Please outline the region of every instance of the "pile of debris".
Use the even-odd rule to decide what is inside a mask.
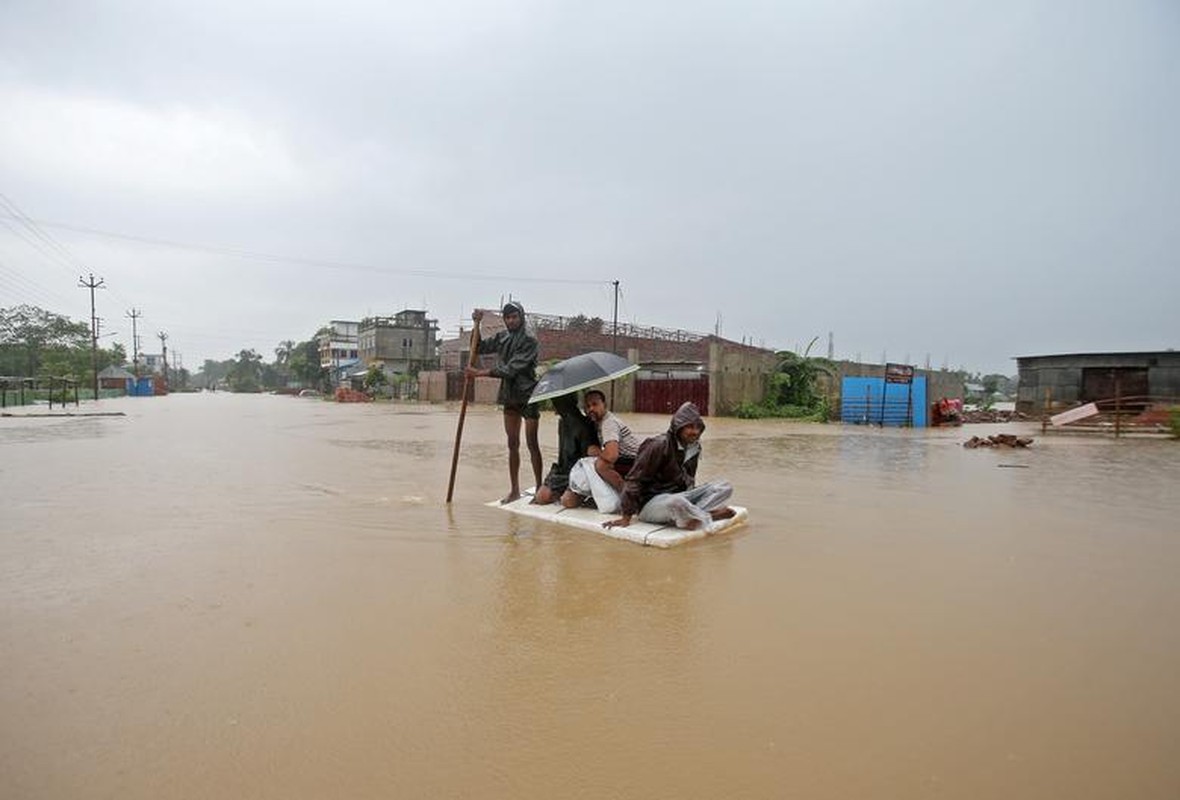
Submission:
[[[983,438],[974,435],[962,445],[970,450],[981,447],[1026,448],[1034,441],[1032,437],[1024,437],[1008,434],[996,434]]]
[[[371,402],[373,398],[365,393],[345,387],[339,387],[335,389],[334,397],[337,402]]]
[[[1008,423],[1034,420],[1034,418],[1014,410],[988,410],[979,409],[975,410],[966,410],[962,412],[960,418],[963,423]]]

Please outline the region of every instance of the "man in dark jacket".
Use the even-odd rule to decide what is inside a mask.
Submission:
[[[519,499],[520,431],[523,419],[526,439],[537,488],[542,484],[542,458],[538,438],[539,409],[528,402],[537,381],[536,370],[539,349],[537,340],[527,328],[523,306],[519,302],[511,301],[502,308],[502,318],[507,329],[486,340],[479,338],[476,352],[483,354],[495,353],[499,355],[498,363],[489,370],[468,366],[465,372],[471,377],[498,377],[501,381],[497,402],[503,407],[503,415],[509,455],[510,493],[500,501],[505,504]],[[477,338],[483,311],[477,309],[472,314]]]
[[[677,527],[692,530],[735,515],[734,510],[725,505],[732,493],[732,487],[727,481],[714,481],[696,487],[695,480],[700,453],[699,440],[705,425],[696,406],[687,401],[676,411],[666,434],[649,438],[641,445],[635,462],[626,477],[621,495],[620,519],[603,522],[604,527],[627,527],[636,514],[641,521],[660,524],[674,523]]]
[[[536,504],[549,504],[559,499],[568,487],[570,470],[579,459],[590,454],[592,448],[597,449],[598,441],[596,428],[593,422],[579,407],[576,394],[568,394],[555,397],[551,401],[558,416],[558,457],[545,478],[544,483],[538,490],[532,502]]]

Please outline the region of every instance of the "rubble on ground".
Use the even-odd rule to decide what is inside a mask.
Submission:
[[[983,447],[1026,448],[1034,442],[1033,437],[1022,437],[1010,434],[996,434],[983,438],[974,435],[962,445],[967,448],[972,449]]]
[[[1029,421],[1038,421],[1038,419],[1014,410],[989,410],[979,409],[977,410],[964,410],[960,415],[960,422],[965,423],[1005,423]]]

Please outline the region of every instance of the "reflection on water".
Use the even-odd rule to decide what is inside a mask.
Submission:
[[[505,490],[500,418],[491,408],[470,410],[453,505],[443,504],[455,426],[455,409],[337,404],[288,397],[201,395],[102,402],[127,418],[0,419],[0,709],[0,768],[7,797],[566,797],[1175,797],[1180,785],[1173,744],[1180,733],[1178,534],[1180,447],[1171,442],[1039,438],[1029,451],[964,451],[966,436],[1020,428],[908,431],[714,419],[705,434],[701,477],[728,477],[753,521],[739,533],[663,552],[509,515],[482,504]],[[666,418],[629,417],[637,431],[661,432]],[[541,422],[549,458],[555,424]]]
[[[0,447],[9,444],[22,444],[63,440],[90,439],[105,435],[109,429],[105,427],[100,419],[83,417],[67,418],[50,417],[18,419],[10,417],[0,422]]]

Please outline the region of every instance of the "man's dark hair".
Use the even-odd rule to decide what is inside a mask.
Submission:
[[[600,390],[596,389],[588,389],[584,394],[584,399],[587,403],[592,395],[597,395],[605,405],[606,401],[606,397],[604,393]]]

